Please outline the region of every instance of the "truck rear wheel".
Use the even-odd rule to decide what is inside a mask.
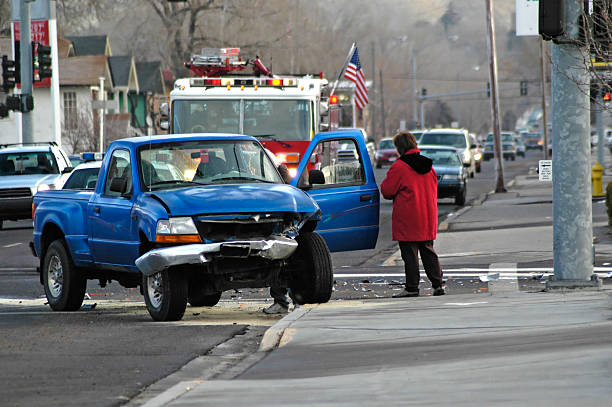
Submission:
[[[149,313],[154,320],[159,321],[176,321],[182,318],[186,309],[188,292],[188,282],[183,273],[170,270],[165,270],[149,276],[143,275],[142,284],[145,301]]]
[[[294,265],[290,284],[293,300],[300,304],[313,303],[324,303],[330,300],[333,287],[333,273],[331,257],[329,250],[325,241],[320,235],[314,232],[304,232],[297,236],[298,247],[293,257],[292,262]]]
[[[77,270],[70,256],[63,240],[55,240],[48,247],[43,261],[42,276],[45,293],[50,307],[56,311],[76,311],[81,307],[85,294],[87,281]]]

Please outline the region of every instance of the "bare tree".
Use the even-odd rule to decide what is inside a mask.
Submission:
[[[66,119],[62,120],[62,143],[70,153],[77,153],[91,151],[97,151],[98,140],[95,132],[92,111],[83,107],[76,111],[76,114]]]

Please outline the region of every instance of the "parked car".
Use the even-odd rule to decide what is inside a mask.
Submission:
[[[62,189],[85,190],[94,190],[96,186],[98,175],[102,162],[100,161],[89,161],[78,165],[70,174],[68,178],[62,187]]]
[[[399,156],[391,138],[383,138],[380,142],[376,154],[376,168],[380,168],[384,165],[389,165],[393,163]]]
[[[141,287],[147,308],[154,321],[181,320],[188,302],[193,306],[214,306],[224,290],[251,287],[268,287],[274,284],[290,287],[295,301],[300,304],[328,302],[332,292],[333,276],[330,252],[374,248],[378,235],[380,197],[373,170],[368,160],[337,163],[337,144],[348,140],[356,144],[361,157],[367,154],[363,138],[357,131],[337,131],[315,135],[298,167],[298,175],[287,185],[262,145],[253,137],[242,135],[170,135],[113,140],[101,165],[95,190],[65,190],[49,191],[34,196],[34,227],[32,249],[40,261],[41,279],[50,308],[59,311],[78,310],[82,303],[88,278],[98,280],[103,285],[114,279],[126,287]],[[177,168],[176,178],[163,180],[156,172],[155,162],[162,161]],[[308,171],[306,166],[314,162],[317,168]]]
[[[451,147],[434,146],[420,145],[421,154],[433,160],[433,166],[438,178],[438,198],[446,198],[451,197],[455,199],[455,204],[461,206],[465,205],[467,193],[468,163],[464,163],[457,150]]]
[[[11,220],[32,219],[32,198],[38,191],[60,188],[66,177],[63,173],[71,170],[70,162],[66,154],[54,143],[42,143],[38,145],[12,144],[0,146],[0,230],[4,220]]]
[[[420,140],[420,144],[425,145],[430,145],[449,146],[457,149],[463,161],[463,163],[468,164],[468,172],[470,177],[474,177],[476,170],[476,162],[473,151],[477,145],[471,141],[468,131],[464,129],[432,129],[423,134]]]
[[[517,153],[517,148],[516,144],[514,140],[514,132],[501,132],[502,151],[502,155],[504,159],[508,160],[509,159],[513,161],[516,159]],[[494,157],[494,137],[492,133],[489,133],[486,140],[485,144],[485,148],[484,157],[485,161],[490,159]]]

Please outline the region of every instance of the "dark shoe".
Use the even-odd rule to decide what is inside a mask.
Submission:
[[[413,297],[417,297],[419,296],[419,292],[417,291],[407,291],[405,288],[404,290],[398,293],[393,295],[393,298],[398,298]]]
[[[287,314],[288,312],[288,307],[281,305],[283,304],[277,303],[275,303],[268,307],[263,309],[264,314]]]
[[[432,295],[434,296],[438,296],[445,295],[446,293],[444,288],[442,287],[437,287],[439,288],[435,288]]]

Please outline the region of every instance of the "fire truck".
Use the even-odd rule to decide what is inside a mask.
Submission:
[[[337,96],[331,94],[328,82],[321,73],[317,75],[274,75],[263,65],[258,57],[251,61],[241,59],[239,47],[217,49],[203,49],[201,54],[192,56],[185,64],[195,76],[176,80],[170,95],[170,103],[164,102],[160,107],[160,127],[168,130],[170,134],[189,133],[214,133],[245,134],[255,137],[282,162],[286,164],[292,177],[296,175],[298,163],[316,132],[335,130],[338,126],[339,109]],[[242,73],[248,66],[252,67],[252,73]]]

